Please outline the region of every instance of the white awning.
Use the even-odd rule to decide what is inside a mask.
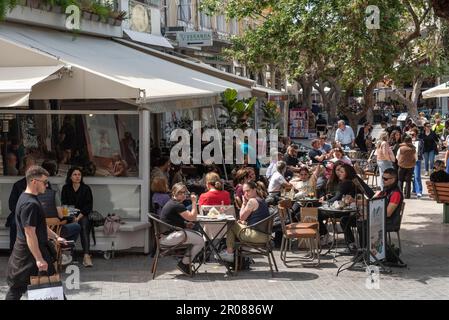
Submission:
[[[154,46],[163,47],[173,49],[175,49],[165,37],[142,32],[139,32],[127,29],[122,30],[128,35],[130,39],[137,42],[146,44]]]
[[[427,90],[422,93],[424,99],[434,98],[445,97],[449,97],[449,82],[447,82]]]
[[[175,109],[209,106],[219,102],[220,93],[224,92],[227,88],[233,88],[242,96],[250,96],[250,89],[152,56],[110,40],[82,35],[74,35],[70,33],[31,27],[23,27],[5,23],[0,26],[0,47],[2,40],[17,43],[17,50],[26,49],[54,56],[55,60],[72,66],[72,75],[52,83],[48,82],[34,86],[30,99],[100,99],[104,98],[121,99],[138,99],[143,102],[151,109],[154,103],[157,112],[168,111]]]
[[[56,66],[47,66],[25,67],[0,67],[0,107],[9,107],[28,106],[28,101],[32,87],[40,82],[53,79],[54,78],[48,78],[63,67],[63,65]]]
[[[254,95],[263,97],[276,96],[284,96],[284,95],[288,96],[289,95],[285,92],[284,92],[274,89],[259,85],[257,85],[251,89]]]

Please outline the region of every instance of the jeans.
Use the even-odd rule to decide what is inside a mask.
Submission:
[[[428,173],[429,169],[429,161],[430,163],[430,170],[433,170],[435,154],[435,151],[433,150],[429,152],[425,152],[423,153],[424,159],[425,169]]]
[[[404,195],[406,199],[410,199],[411,189],[411,183],[413,171],[415,169],[411,168],[405,168],[399,167],[398,178],[398,184],[401,191],[403,191],[403,186],[405,181],[406,186]]]
[[[383,186],[384,186],[382,177],[385,170],[389,168],[393,168],[393,164],[391,161],[385,160],[380,160],[376,162],[378,163],[377,164],[379,169],[379,172],[380,184],[383,191]]]
[[[68,223],[70,224],[63,225],[61,229],[61,237],[65,238],[67,240],[74,241],[75,243],[81,231],[81,226],[77,223]]]
[[[446,164],[446,173],[449,173],[449,161],[447,161]]]
[[[422,190],[423,190],[422,186],[421,171],[421,165],[422,161],[420,160],[418,160],[414,168],[414,177],[413,181],[414,185],[414,192],[416,192],[416,194],[422,194]]]
[[[12,253],[12,249],[13,250],[17,235],[17,228],[15,220],[15,215],[11,220],[9,228],[10,232],[9,234],[10,238],[10,250]]]

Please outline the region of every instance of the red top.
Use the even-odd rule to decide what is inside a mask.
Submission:
[[[222,190],[224,191],[214,190],[209,190],[209,191],[200,195],[198,204],[201,206],[202,205],[230,205],[231,201],[229,192]]]
[[[389,203],[397,204],[398,205],[400,204],[401,196],[399,191],[394,191],[391,196],[390,199]]]

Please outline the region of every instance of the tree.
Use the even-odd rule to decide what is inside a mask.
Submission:
[[[221,95],[221,99],[222,107],[226,110],[226,115],[221,115],[220,118],[225,120],[225,125],[230,128],[235,129],[240,129],[245,130],[250,127],[253,120],[254,111],[254,107],[257,100],[258,99],[254,97],[249,99],[238,99],[238,92],[234,89],[226,89]]]
[[[394,73],[394,68],[403,53],[413,45],[413,41],[421,36],[422,27],[429,22],[430,1],[414,0],[327,0],[281,0],[277,1],[261,0],[229,0],[225,2],[218,0],[204,0],[205,7],[219,10],[231,18],[253,17],[259,20],[257,27],[246,31],[243,36],[234,39],[230,54],[245,63],[252,64],[273,63],[301,85],[306,99],[303,103],[306,107],[311,104],[309,92],[313,86],[319,90],[328,106],[339,105],[339,110],[348,117],[351,126],[356,129],[359,121],[374,105],[374,88],[387,75]],[[366,23],[369,15],[366,11],[368,5],[376,5],[380,11],[380,29],[369,29]],[[364,103],[361,110],[354,112],[348,105],[348,101],[355,91],[362,91]],[[324,90],[325,85],[330,85],[331,91],[327,95]]]
[[[262,112],[263,112],[263,116],[260,127],[263,129],[279,129],[279,126],[281,118],[281,114],[279,110],[279,107],[273,102],[269,101],[269,102],[263,104],[261,108]]]

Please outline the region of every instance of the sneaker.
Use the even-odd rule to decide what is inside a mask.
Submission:
[[[429,176],[429,171],[426,171],[425,174],[425,176]]]
[[[64,252],[61,256],[61,265],[64,266],[65,266],[71,263],[73,259],[71,255],[69,254],[64,254]]]
[[[191,270],[188,264],[184,264],[181,259],[177,265],[177,268],[184,274],[188,276],[191,276]]]
[[[222,251],[221,253],[220,251],[220,257],[221,257],[223,261],[231,263],[235,262],[234,261],[234,253],[231,254],[226,251]]]
[[[92,260],[90,255],[86,254],[85,253],[83,260],[83,265],[86,267],[92,267],[93,265]]]
[[[419,194],[418,192],[417,197],[419,200],[422,196],[422,194],[420,193]]]

